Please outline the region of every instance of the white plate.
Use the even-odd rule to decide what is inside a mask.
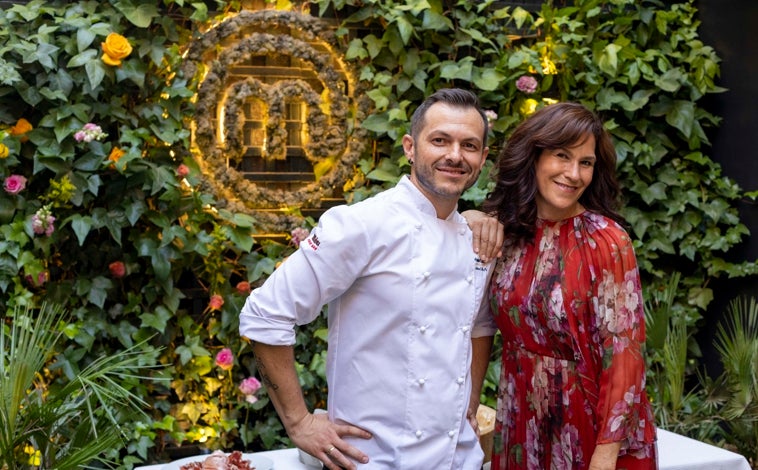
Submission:
[[[253,454],[243,454],[242,458],[250,463],[251,466],[255,468],[255,470],[273,470],[273,461],[265,457]],[[206,455],[201,455],[180,459],[164,465],[160,470],[180,470],[181,466],[189,463],[198,462],[202,462],[211,454],[204,454]]]

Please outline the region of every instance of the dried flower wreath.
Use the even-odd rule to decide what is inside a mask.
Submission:
[[[366,148],[367,132],[359,126],[368,113],[370,102],[363,93],[359,93],[350,70],[337,71],[334,65],[337,61],[330,54],[317,50],[311,43],[322,41],[328,50],[340,50],[333,32],[321,20],[295,12],[266,10],[242,12],[211,29],[191,44],[183,70],[185,77],[199,77],[198,69],[208,69],[198,88],[194,135],[199,157],[206,179],[205,186],[226,202],[229,210],[253,214],[267,230],[288,231],[302,224],[301,218],[291,215],[292,208],[318,207],[322,198],[329,197],[353,175],[354,165]],[[305,155],[311,163],[326,169],[315,181],[296,191],[266,188],[249,180],[228,164],[242,158],[246,148],[242,139],[241,106],[251,97],[264,102],[267,108],[266,143],[261,156],[268,159],[284,159],[287,154],[284,112],[286,101],[297,97],[307,105]],[[283,80],[269,84],[252,77],[232,82],[229,72],[233,67],[254,56],[272,56],[276,54],[295,57],[303,64],[311,67],[325,91],[318,93],[304,80]],[[224,118],[224,141],[219,143],[212,118],[220,105]],[[268,34],[259,31],[288,30],[290,34]],[[352,96],[346,95],[344,87],[346,79]]]

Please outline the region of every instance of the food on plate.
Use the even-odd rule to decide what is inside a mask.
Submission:
[[[180,467],[180,470],[256,470],[248,461],[243,459],[241,451],[234,451],[227,455],[221,451],[215,451],[207,457],[204,461],[185,464]]]

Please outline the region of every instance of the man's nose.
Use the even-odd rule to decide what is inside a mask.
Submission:
[[[449,158],[449,159],[453,161],[457,161],[461,160],[462,156],[461,144],[454,143],[451,147],[449,154],[448,152]]]

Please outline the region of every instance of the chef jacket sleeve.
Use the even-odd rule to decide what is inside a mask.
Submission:
[[[247,299],[240,315],[240,335],[254,341],[272,345],[295,345],[295,325],[307,324],[316,318],[323,306],[347,290],[361,273],[369,258],[368,240],[370,235],[357,211],[347,206],[338,206],[327,211],[320,218],[318,226],[314,228],[308,238],[301,242],[299,249],[284,261],[261,286],[253,291]]]

